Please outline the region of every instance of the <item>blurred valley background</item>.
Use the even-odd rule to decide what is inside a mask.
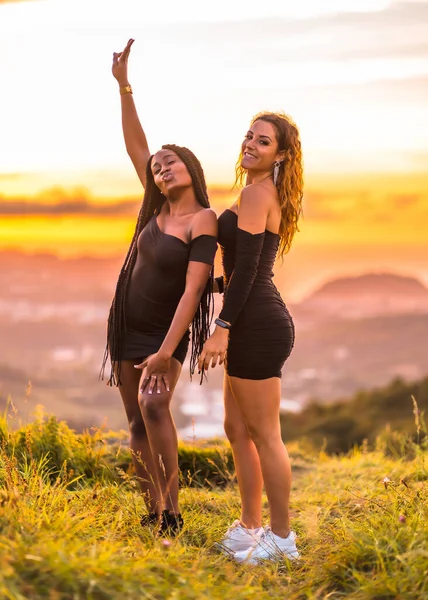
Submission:
[[[390,271],[376,269],[377,255],[369,259],[365,270],[355,273],[344,274],[320,279],[319,274],[330,268],[333,273],[342,248],[325,248],[323,244],[301,249],[297,233],[294,248],[282,264],[277,264],[275,280],[294,318],[297,334],[294,350],[284,369],[282,384],[282,411],[297,413],[314,402],[325,403],[350,399],[359,391],[384,386],[397,379],[407,382],[418,381],[428,374],[427,352],[428,328],[428,290],[419,272],[415,275],[396,273],[392,263]],[[47,252],[30,252],[3,249],[1,255],[0,288],[0,402],[3,410],[9,396],[23,421],[31,417],[38,403],[77,429],[103,425],[114,430],[126,428],[126,421],[118,391],[97,380],[105,344],[106,318],[123,256],[99,257],[95,256],[63,257]],[[186,362],[174,399],[174,416],[182,438],[221,436],[223,432],[222,367],[211,370],[207,381],[200,387],[197,376],[191,383]],[[214,191],[214,206],[220,206],[224,198]],[[309,291],[302,291],[301,271],[305,274]],[[216,274],[221,273],[220,251],[216,259]],[[138,210],[138,200],[134,200],[135,215]]]

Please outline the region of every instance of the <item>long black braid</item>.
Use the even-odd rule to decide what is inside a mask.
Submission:
[[[120,385],[120,379],[122,344],[123,336],[126,326],[125,304],[128,285],[137,256],[137,241],[140,233],[153,216],[159,214],[166,198],[155,184],[151,168],[153,156],[151,156],[146,167],[146,186],[143,200],[139,213],[133,237],[118,278],[115,292],[109,313],[107,329],[107,342],[99,378],[103,379],[106,365],[109,355],[111,360],[111,370],[107,385]],[[212,271],[192,323],[191,342],[190,375],[194,373],[198,359],[204,344],[209,335],[214,308],[213,297],[213,271]],[[196,197],[199,203],[205,208],[210,208],[205,177],[201,164],[193,153],[188,148],[170,144],[162,145],[162,149],[168,149],[174,151],[185,164],[191,177]]]

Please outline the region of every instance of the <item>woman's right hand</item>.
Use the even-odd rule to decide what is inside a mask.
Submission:
[[[132,44],[134,43],[134,39],[130,38],[123,51],[119,53],[114,52],[113,55],[112,73],[115,78],[118,82],[121,87],[128,85],[128,78],[127,67],[128,59]]]

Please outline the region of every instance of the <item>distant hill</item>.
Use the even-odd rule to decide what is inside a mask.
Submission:
[[[300,413],[284,413],[281,417],[281,426],[283,439],[289,441],[304,437],[316,447],[324,447],[325,451],[337,453],[349,451],[353,447],[362,443],[365,438],[372,444],[380,434],[383,439],[382,443],[389,453],[397,452],[399,447],[393,445],[400,439],[393,432],[401,431],[417,439],[417,426],[414,419],[422,413],[426,414],[428,407],[428,376],[418,381],[408,383],[400,378],[396,378],[384,386],[355,393],[352,397],[348,397],[335,402],[321,404],[316,402],[309,403]],[[412,401],[412,396],[416,399],[419,415],[415,415],[415,407]],[[420,439],[427,437],[422,423]]]
[[[354,277],[348,277],[340,278],[327,282],[299,304],[299,308],[312,312],[332,314],[347,318],[359,318],[382,315],[410,313],[428,313],[428,289],[418,279],[389,273],[372,273]]]

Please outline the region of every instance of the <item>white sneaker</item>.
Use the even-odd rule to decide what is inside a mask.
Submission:
[[[266,527],[256,544],[244,551],[235,552],[234,559],[238,562],[244,562],[248,564],[257,564],[264,560],[276,560],[284,558],[291,560],[299,558],[299,553],[296,547],[296,535],[292,530],[286,538],[282,538],[273,533],[270,527]]]
[[[226,554],[233,556],[238,552],[246,551],[254,545],[258,543],[263,532],[263,527],[255,529],[248,529],[243,526],[239,520],[235,520],[231,526],[228,529],[221,542],[217,543],[216,546],[219,550]]]

